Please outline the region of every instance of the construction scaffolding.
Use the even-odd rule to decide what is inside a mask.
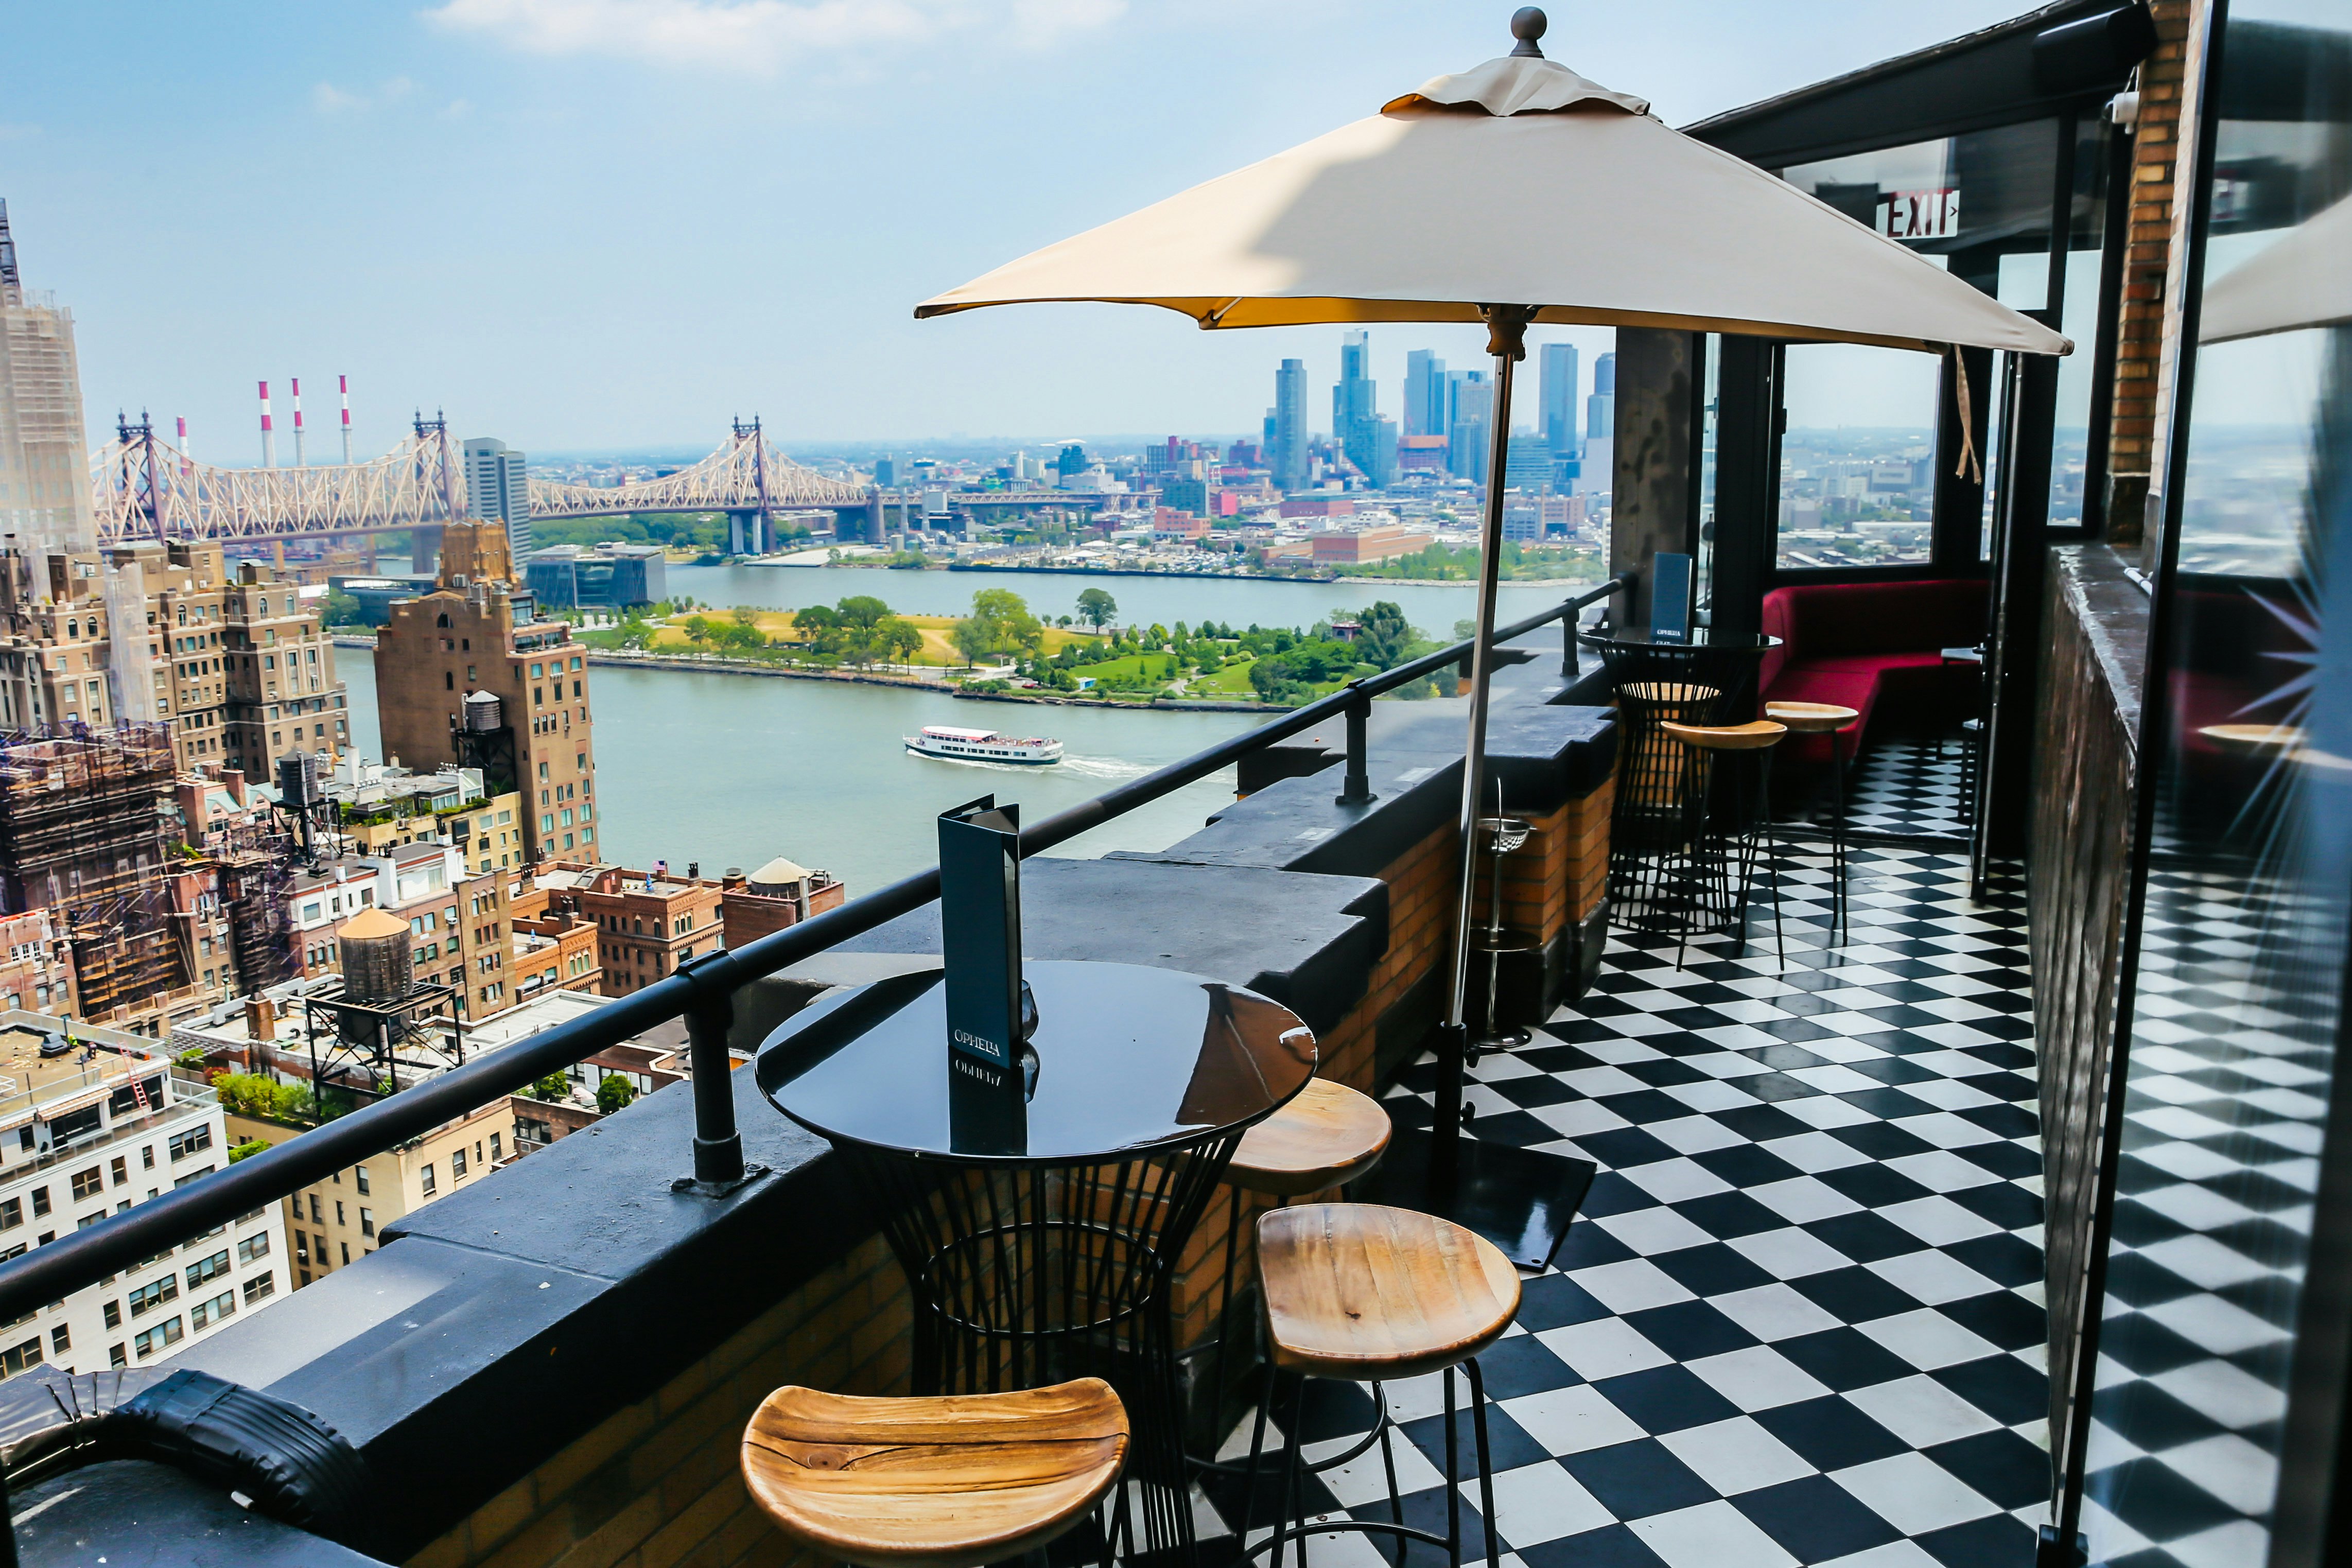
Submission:
[[[166,728],[160,724],[135,724],[107,731],[75,729],[16,731],[0,739],[0,901],[9,914],[44,907],[58,912],[74,951],[79,1009],[86,1016],[100,1016],[191,983],[173,928],[169,889],[162,873],[169,852],[164,822],[173,789],[173,752]]]

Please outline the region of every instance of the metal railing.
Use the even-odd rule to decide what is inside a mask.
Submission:
[[[679,1185],[715,1196],[746,1180],[727,1041],[735,991],[924,906],[939,897],[940,875],[934,867],[737,949],[698,959],[642,990],[331,1121],[208,1176],[0,1265],[0,1322],[56,1300],[163,1250],[267,1205],[675,1018],[688,1022],[696,1120],[691,1175]],[[1373,676],[1024,828],[1019,846],[1023,858],[1044,853],[1128,812],[1334,717],[1347,720],[1347,754],[1341,803],[1368,801],[1365,721],[1371,700],[1454,666],[1467,669],[1472,643],[1467,638]],[[1496,646],[1563,620],[1563,677],[1578,675],[1577,617],[1583,609],[1633,585],[1630,572],[1495,633]]]

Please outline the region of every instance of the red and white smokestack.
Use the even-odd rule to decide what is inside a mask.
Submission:
[[[274,468],[274,434],[268,383],[265,380],[259,382],[260,424],[264,468]]]
[[[187,475],[193,468],[185,416],[176,416],[177,443],[183,476]]]
[[[348,467],[352,462],[352,423],[349,401],[347,375],[339,374],[338,379],[341,400],[341,419],[343,464]]]
[[[304,428],[302,416],[299,376],[289,381],[292,410],[295,463],[298,468],[304,466]]]

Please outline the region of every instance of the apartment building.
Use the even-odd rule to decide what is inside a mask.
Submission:
[[[512,983],[514,996],[519,1003],[551,987],[596,993],[599,989],[603,973],[598,960],[599,929],[590,918],[573,913],[544,912],[533,918],[521,917],[509,907],[513,934]]]
[[[195,1181],[225,1166],[231,1142],[214,1091],[173,1074],[170,1055],[141,1037],[13,1007],[0,1013],[0,1069],[11,1089],[0,1101],[0,1259],[15,1256]],[[257,1212],[143,1259],[109,1280],[0,1327],[0,1378],[45,1363],[84,1373],[151,1363],[280,1295],[287,1240],[276,1209]]]
[[[438,588],[392,605],[379,637],[375,660],[381,735],[385,751],[415,766],[479,765],[492,795],[517,788],[522,795],[520,824],[527,862],[593,849],[595,840],[593,736],[584,654],[567,624],[538,620],[531,595],[517,584],[505,534],[496,523],[459,522],[445,529]]]
[[[291,1195],[274,1213],[287,1236],[290,1288],[299,1289],[365,1256],[380,1244],[383,1229],[425,1205],[471,1184],[517,1153],[516,1108],[538,1103],[502,1096],[410,1142],[347,1168]],[[242,1010],[229,1010],[174,1031],[172,1045],[281,1082],[307,1084],[310,1063],[299,1029],[288,1024],[300,1016],[307,981],[273,988]],[[607,1005],[605,997],[556,989],[479,1024],[466,1025],[463,1047],[469,1061]],[[234,1140],[275,1144],[300,1135],[309,1127],[231,1110],[226,1115]]]
[[[207,761],[268,777],[278,756],[296,750],[340,752],[349,742],[347,700],[322,615],[327,593],[260,562],[228,563],[217,543],[190,542],[110,548],[102,552],[0,551],[0,722],[16,728],[78,723],[94,728],[168,721],[178,767],[187,771]]]
[[[394,764],[363,763],[354,752],[346,752],[320,783],[324,795],[341,807],[339,826],[358,853],[375,857],[415,843],[446,841],[478,874],[524,864],[524,809],[520,794],[512,790],[488,795],[482,769],[446,766],[428,773]]]
[[[584,916],[596,924],[604,994],[625,995],[676,971],[680,964],[723,947],[722,884],[702,878],[672,876],[661,862],[649,873],[602,864],[561,860],[542,865],[523,880],[523,886],[546,897],[548,910]]]
[[[347,854],[294,875],[289,903],[298,973],[313,979],[341,973],[342,957],[337,932],[352,916],[363,910],[381,910],[411,927],[415,981],[449,986],[459,1014],[478,1018],[509,1007],[514,1002],[512,932],[504,873],[469,873],[457,847],[430,840],[394,847],[382,855]]]
[[[53,910],[38,909],[0,919],[0,1007],[70,1016],[79,1011],[74,999],[72,947]]]

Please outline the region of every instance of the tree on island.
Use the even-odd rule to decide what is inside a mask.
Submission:
[[[968,667],[991,655],[1024,654],[1034,657],[1042,650],[1045,628],[1020,596],[1008,589],[988,588],[974,593],[971,614],[955,623],[951,635],[955,647],[966,656]]]
[[[809,638],[814,653],[863,666],[876,662],[906,661],[923,648],[921,634],[911,623],[894,614],[883,600],[870,595],[850,595],[830,607],[815,605],[794,612],[794,624],[799,632]]]
[[[1099,632],[1118,613],[1116,600],[1110,593],[1099,587],[1088,587],[1079,594],[1076,602],[1078,618],[1090,624]]]

